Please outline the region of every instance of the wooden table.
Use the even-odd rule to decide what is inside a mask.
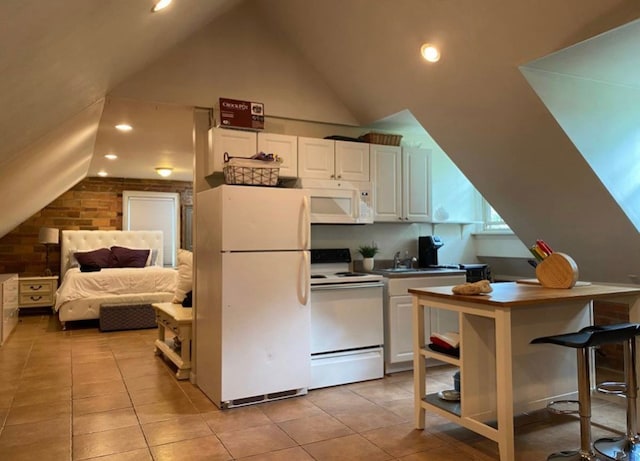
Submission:
[[[603,299],[629,304],[630,322],[640,322],[640,288],[600,285],[581,286],[570,289],[552,289],[512,282],[492,284],[493,292],[487,295],[467,296],[453,294],[450,286],[409,289],[413,299],[415,425],[419,430],[424,428],[427,409],[497,442],[501,461],[515,460],[513,414],[544,408],[549,401],[570,397],[575,393],[577,386],[575,350],[548,345],[529,345],[530,340],[536,337],[574,331],[592,323],[592,300]],[[425,346],[424,308],[443,309],[458,312],[460,335],[460,359],[435,352]],[[459,367],[461,374],[461,402],[451,402],[440,399],[436,394],[426,394],[426,358],[435,358]]]
[[[177,366],[177,370],[176,375],[177,379],[188,379],[190,374],[191,366],[191,354],[192,308],[183,308],[181,304],[163,303],[156,303],[151,305],[156,312],[156,316],[158,327],[158,338],[155,342],[155,354],[159,355],[163,354]],[[180,342],[180,347],[176,350],[174,340],[166,340],[166,330],[167,328],[174,333]]]

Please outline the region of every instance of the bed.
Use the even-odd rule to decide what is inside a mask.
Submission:
[[[63,230],[61,238],[61,283],[56,293],[54,307],[64,330],[68,321],[96,319],[100,318],[100,305],[105,304],[120,304],[124,305],[147,304],[159,302],[171,302],[174,296],[178,279],[178,270],[163,267],[163,233],[159,231],[79,231]],[[142,249],[149,250],[147,259],[143,267],[110,267],[99,270],[91,264],[79,264],[77,256],[98,250],[108,253],[106,249]]]

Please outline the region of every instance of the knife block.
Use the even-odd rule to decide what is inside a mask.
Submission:
[[[568,289],[573,287],[576,283],[578,279],[578,267],[574,260],[566,254],[554,252],[543,260],[536,268],[536,276],[542,286],[549,288],[561,288]]]

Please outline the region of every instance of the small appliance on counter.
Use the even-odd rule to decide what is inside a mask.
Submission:
[[[476,282],[482,280],[491,280],[491,273],[488,265],[480,263],[468,264],[458,264],[438,265],[438,251],[444,244],[440,237],[435,235],[429,236],[422,236],[418,238],[419,268],[426,268],[459,269],[465,270],[467,282]]]
[[[437,252],[444,244],[439,236],[431,235],[433,236],[425,236],[419,237],[419,267],[423,268],[436,267],[438,266],[438,257]]]

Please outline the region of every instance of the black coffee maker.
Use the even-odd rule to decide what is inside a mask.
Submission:
[[[439,248],[441,248],[444,244],[439,236],[433,235],[429,236],[423,236],[419,237],[418,247],[419,259],[419,267],[424,268],[438,265],[438,258],[437,253]]]

